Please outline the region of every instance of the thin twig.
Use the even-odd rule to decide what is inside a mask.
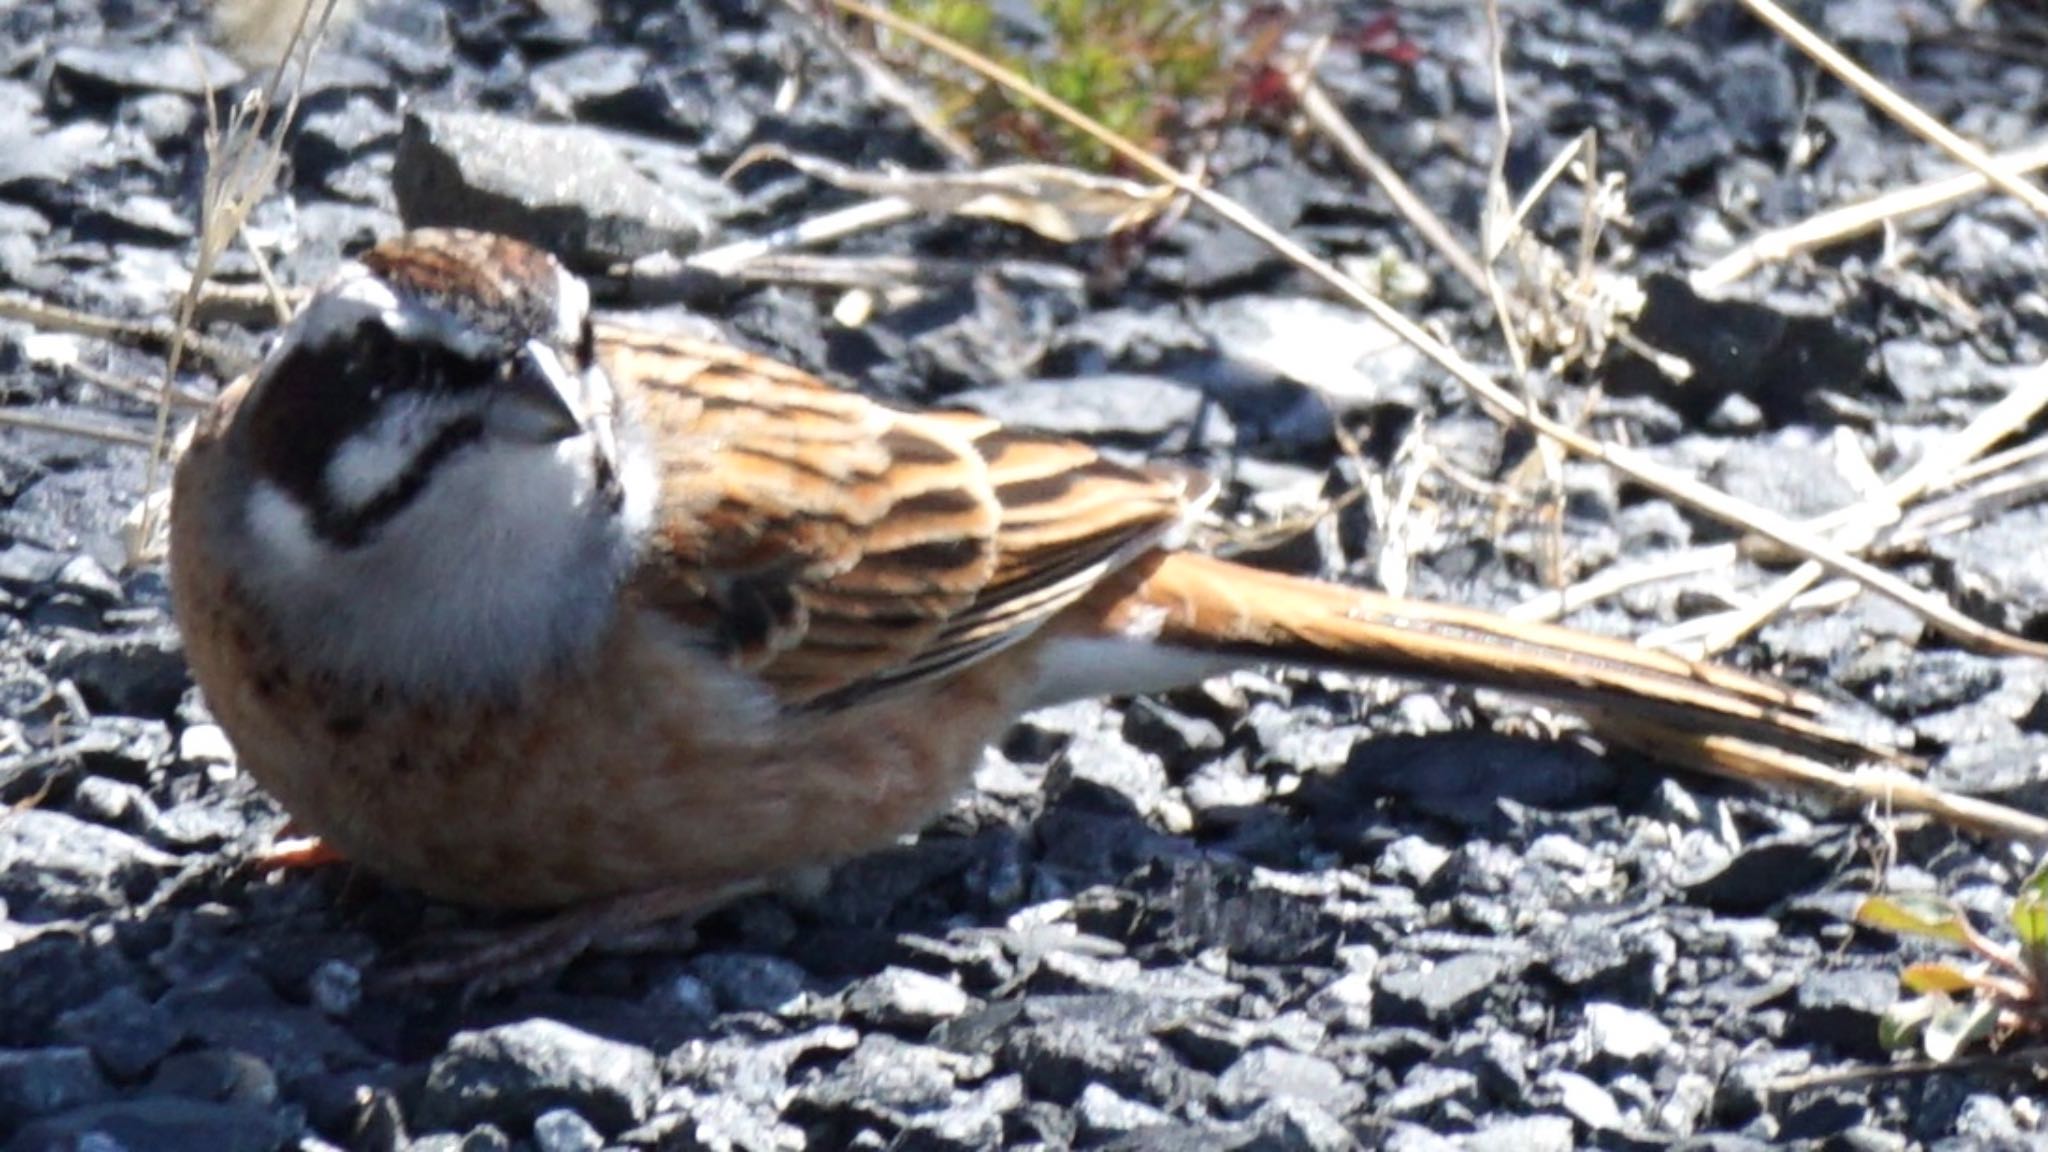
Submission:
[[[157,354],[166,354],[175,339],[176,325],[168,320],[139,321],[99,316],[17,293],[0,292],[0,319],[19,320],[45,332],[65,332]],[[253,366],[251,357],[229,344],[188,332],[187,349],[222,375],[237,375]]]
[[[2022,428],[2048,405],[2048,365],[2031,370],[2003,397],[1884,486],[1871,499],[1861,502],[1862,515],[1850,530],[1857,538],[1845,540],[1843,532],[1834,533],[1838,542],[1859,552],[1876,538],[1881,527],[1899,520],[1904,506],[1987,450],[1992,445]],[[1751,609],[1704,638],[1705,653],[1722,652],[1789,605],[1826,575],[1823,566],[1809,559],[1780,579],[1755,600]]]
[[[1689,277],[1694,291],[1709,296],[1763,267],[1824,246],[1860,236],[1892,222],[1979,195],[1992,186],[1988,177],[1972,170],[1892,191],[1862,202],[1824,211],[1803,221],[1758,236]],[[2048,141],[1995,156],[1993,161],[2001,170],[2027,175],[2048,167]]]
[[[812,32],[817,42],[860,75],[877,98],[900,109],[938,149],[960,164],[971,166],[979,163],[979,155],[972,142],[952,129],[927,97],[905,82],[882,61],[850,42],[805,0],[782,0],[783,7],[794,15],[801,25]]]
[[[60,417],[42,415],[16,408],[0,408],[0,426],[14,427],[125,446],[148,448],[155,442],[152,436],[143,433],[101,425],[85,424]]]
[[[1444,343],[1369,292],[1353,278],[1273,228],[1240,203],[1201,184],[1000,64],[891,12],[857,0],[831,0],[843,10],[903,34],[1027,98],[1076,129],[1084,131],[1154,178],[1174,185],[1211,212],[1258,239],[1374,317],[1473,392],[1496,418],[1518,423],[1714,519],[1742,527],[1819,562],[1918,613],[1935,629],[1973,650],[2048,657],[2048,646],[1981,624],[1948,604],[1828,542],[1807,539],[1798,524],[1786,517],[1739,500],[1623,446],[1603,443],[1532,409]]]
[[[1458,274],[1483,292],[1486,286],[1485,270],[1468,245],[1418,196],[1394,167],[1381,158],[1352,126],[1312,74],[1304,72],[1295,79],[1297,100],[1309,123],[1328,136],[1348,162],[1384,191],[1397,211]]]
[[[1852,807],[1875,803],[1893,810],[1918,812],[1934,816],[1951,826],[1995,838],[2048,846],[2048,818],[1982,799],[1948,792],[1895,768],[1875,767],[1846,771],[1732,736],[1677,732],[1638,716],[1601,712],[1594,724],[1599,733],[1667,760],[1754,785],[1795,788]]]
[[[61,365],[64,370],[77,376],[90,386],[141,403],[154,404],[158,402],[160,385],[129,380],[82,363],[74,362]],[[170,399],[173,404],[183,408],[197,410],[210,406],[213,400],[205,395],[182,389],[173,392]]]
[[[1909,1061],[1883,1065],[1861,1065],[1781,1077],[1767,1083],[1764,1090],[1776,1094],[1789,1094],[1821,1088],[1839,1087],[1875,1081],[1946,1074],[1964,1075],[1987,1071],[2024,1071],[2038,1078],[2048,1066],[2048,1047],[2036,1046],[1996,1053],[1989,1053],[1940,1061]]]
[[[760,236],[734,242],[680,259],[667,253],[657,253],[634,263],[629,274],[632,279],[655,282],[690,272],[729,276],[751,261],[789,249],[822,244],[920,216],[920,209],[899,197],[881,197],[837,209]]]
[[[1750,12],[1887,115],[1986,177],[1991,183],[2024,203],[2038,215],[2048,219],[2048,195],[1928,114],[1833,47],[1772,0],[1740,0]]]
[[[1673,553],[1636,564],[1611,566],[1567,587],[1539,592],[1503,613],[1511,618],[1534,621],[1555,621],[1586,606],[1641,586],[1727,568],[1740,558],[1739,546],[1732,541]]]

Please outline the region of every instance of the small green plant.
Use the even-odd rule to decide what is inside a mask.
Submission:
[[[1971,925],[1964,910],[1944,898],[1919,895],[1888,895],[1865,898],[1855,913],[1856,922],[1904,936],[1939,941],[1969,955],[1969,960],[1918,962],[1903,968],[1900,982],[1913,995],[1894,1004],[1880,1020],[1880,1041],[1891,1050],[1918,1046],[1936,1063],[1951,1061],[1969,1045],[1981,1041],[1996,1046],[2019,1034],[2048,1027],[2048,862],[2022,884],[2008,917],[2017,941],[2011,946],[1986,936]]]
[[[1201,0],[1036,0],[1034,29],[1007,24],[982,0],[899,0],[892,7],[899,14],[989,56],[1130,139],[1156,151],[1177,153],[1185,133],[1217,116],[1239,82],[1235,53],[1225,48],[1236,38],[1233,23]],[[1003,140],[1003,150],[1033,158],[1066,160],[1090,167],[1107,166],[1113,157],[1102,143],[1019,106],[996,87],[964,73],[931,73],[929,61],[915,55],[914,48],[883,36],[876,47],[891,63],[925,74],[933,84],[941,115],[977,141]]]

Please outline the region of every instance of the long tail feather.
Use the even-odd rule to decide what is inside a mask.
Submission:
[[[1241,656],[1244,662],[1291,663],[1486,687],[1564,703],[1588,714],[1612,712],[1639,733],[1647,720],[1680,732],[1738,738],[1837,763],[1896,759],[1895,755],[1832,728],[1817,718],[1823,701],[1804,692],[1737,671],[1570,629],[1510,619],[1481,610],[1422,602],[1280,574],[1193,553],[1161,552],[1145,558],[1105,582],[1083,608],[1100,614],[1095,623],[1105,635],[1141,638],[1196,654]]]

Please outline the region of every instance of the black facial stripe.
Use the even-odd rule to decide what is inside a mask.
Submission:
[[[492,386],[511,361],[469,359],[439,345],[424,346],[399,340],[379,323],[369,320],[318,344],[293,347],[270,371],[269,377],[250,399],[245,425],[251,459],[258,471],[310,513],[320,536],[345,547],[360,543],[372,529],[397,513],[425,481],[427,473],[450,453],[483,435],[481,422],[473,418],[453,423],[424,448],[407,473],[363,507],[352,512],[338,506],[326,489],[326,470],[343,445],[369,427],[396,397],[409,393],[458,395]]]
[[[595,488],[607,511],[616,514],[623,508],[624,496],[624,487],[612,462],[596,444],[594,436],[591,456]]]
[[[434,470],[460,450],[483,439],[484,429],[480,416],[466,416],[449,423],[417,455],[409,468],[368,502],[352,512],[335,506],[323,494],[310,505],[312,525],[318,536],[342,548],[354,548],[364,543],[375,530],[402,512],[424,488]]]

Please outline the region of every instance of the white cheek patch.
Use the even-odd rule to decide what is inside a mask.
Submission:
[[[327,551],[316,539],[305,511],[268,480],[258,480],[253,488],[246,511],[248,531],[283,568],[295,573],[305,572],[319,566]]]
[[[584,323],[590,312],[590,296],[588,286],[582,280],[557,263],[554,268],[557,284],[556,337],[564,347],[573,347],[580,342]]]
[[[443,422],[430,411],[432,405],[418,399],[408,398],[391,403],[388,410],[374,423],[342,444],[335,452],[324,475],[326,492],[346,509],[360,509],[394,484],[417,459],[425,442],[427,432],[439,428]]]
[[[629,424],[620,439],[616,464],[623,493],[623,499],[620,513],[623,531],[628,539],[638,541],[652,529],[660,490],[659,473],[654,454],[643,433]]]

